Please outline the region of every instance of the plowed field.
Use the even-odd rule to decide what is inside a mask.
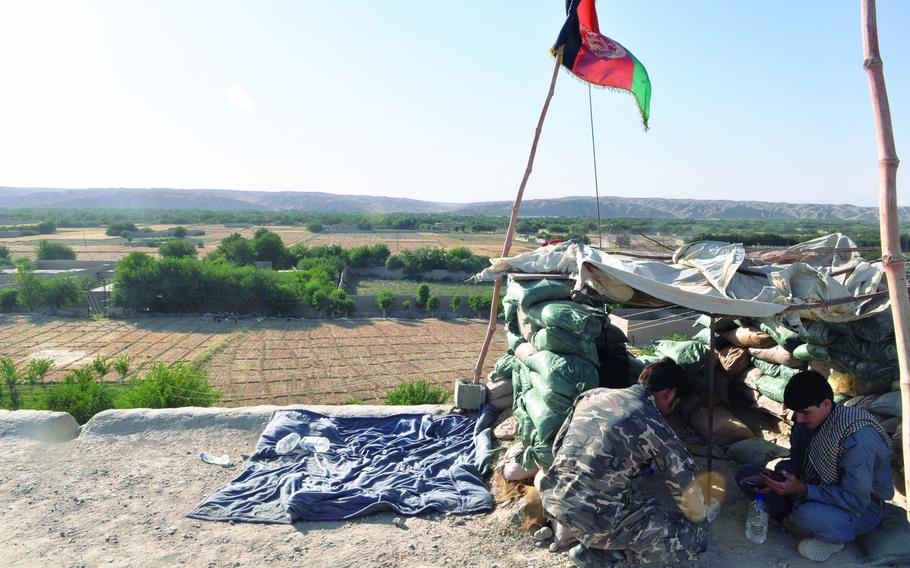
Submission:
[[[57,362],[48,380],[60,380],[66,372],[89,363],[97,355],[112,357],[131,355],[134,370],[143,362],[157,360],[167,362],[196,361],[208,368],[213,385],[226,394],[220,404],[230,406],[301,403],[339,404],[352,397],[369,404],[381,402],[386,391],[405,381],[424,379],[450,390],[456,378],[470,376],[484,337],[486,322],[475,320],[405,320],[365,319],[322,321],[271,319],[222,322],[207,321],[197,316],[154,317],[100,321],[29,316],[1,316],[0,321],[0,356],[8,356],[21,365],[31,358],[46,357]],[[485,365],[488,372],[505,349],[501,331],[497,332]],[[117,380],[113,372],[106,379]]]

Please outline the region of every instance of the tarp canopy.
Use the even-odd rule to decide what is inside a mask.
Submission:
[[[888,297],[865,299],[818,307],[818,303],[846,299],[886,290],[882,263],[862,260],[852,240],[841,234],[832,234],[764,255],[747,257],[743,245],[709,241],[702,241],[683,246],[668,260],[604,252],[574,241],[547,246],[511,257],[491,259],[491,267],[476,275],[474,281],[492,281],[503,275],[521,273],[570,275],[576,279],[576,289],[587,287],[612,300],[628,306],[657,307],[676,305],[708,314],[756,318],[780,316],[785,312],[792,312],[804,319],[836,322],[856,320],[887,310],[889,306]]]

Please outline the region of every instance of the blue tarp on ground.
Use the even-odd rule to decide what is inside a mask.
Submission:
[[[226,486],[203,500],[188,516],[196,519],[286,524],[299,520],[343,520],[374,512],[391,510],[407,515],[434,512],[466,514],[490,511],[494,505],[483,479],[490,466],[490,427],[495,417],[488,405],[475,417],[453,415],[434,417],[429,414],[402,414],[383,417],[335,417],[299,409],[278,410],[274,412],[243,472]],[[304,436],[324,436],[332,444],[326,453],[315,453],[301,450],[282,456],[275,451],[276,443],[291,432]]]

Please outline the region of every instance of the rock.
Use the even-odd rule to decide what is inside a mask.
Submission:
[[[392,521],[392,525],[393,525],[400,529],[406,530],[407,528],[406,524],[404,519],[400,517],[395,517]]]
[[[532,538],[536,541],[546,541],[552,539],[553,535],[553,531],[548,525],[539,529],[533,533]]]

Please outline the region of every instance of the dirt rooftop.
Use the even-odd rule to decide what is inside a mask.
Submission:
[[[299,522],[292,526],[208,522],[185,518],[185,513],[240,472],[243,458],[250,453],[274,406],[224,409],[114,410],[97,415],[73,440],[51,442],[72,436],[72,424],[54,413],[0,411],[0,442],[5,454],[0,470],[0,494],[5,495],[0,510],[0,564],[7,567],[140,567],[187,566],[208,568],[298,566],[342,567],[431,566],[529,567],[572,566],[566,554],[554,554],[535,546],[529,534],[520,528],[508,503],[489,515],[459,516],[437,515],[403,518],[386,512],[346,522]],[[796,538],[773,527],[765,544],[753,545],[742,536],[747,502],[736,490],[728,491],[721,517],[714,523],[708,551],[693,566],[787,568],[817,566],[795,554]],[[371,415],[418,411],[446,413],[447,407],[309,406],[311,410],[328,414]],[[855,543],[833,559],[840,566],[862,566],[865,556]],[[200,451],[230,456],[235,467],[225,468],[204,463],[197,457]],[[715,461],[730,487],[736,463]],[[659,478],[645,490],[662,491]]]

